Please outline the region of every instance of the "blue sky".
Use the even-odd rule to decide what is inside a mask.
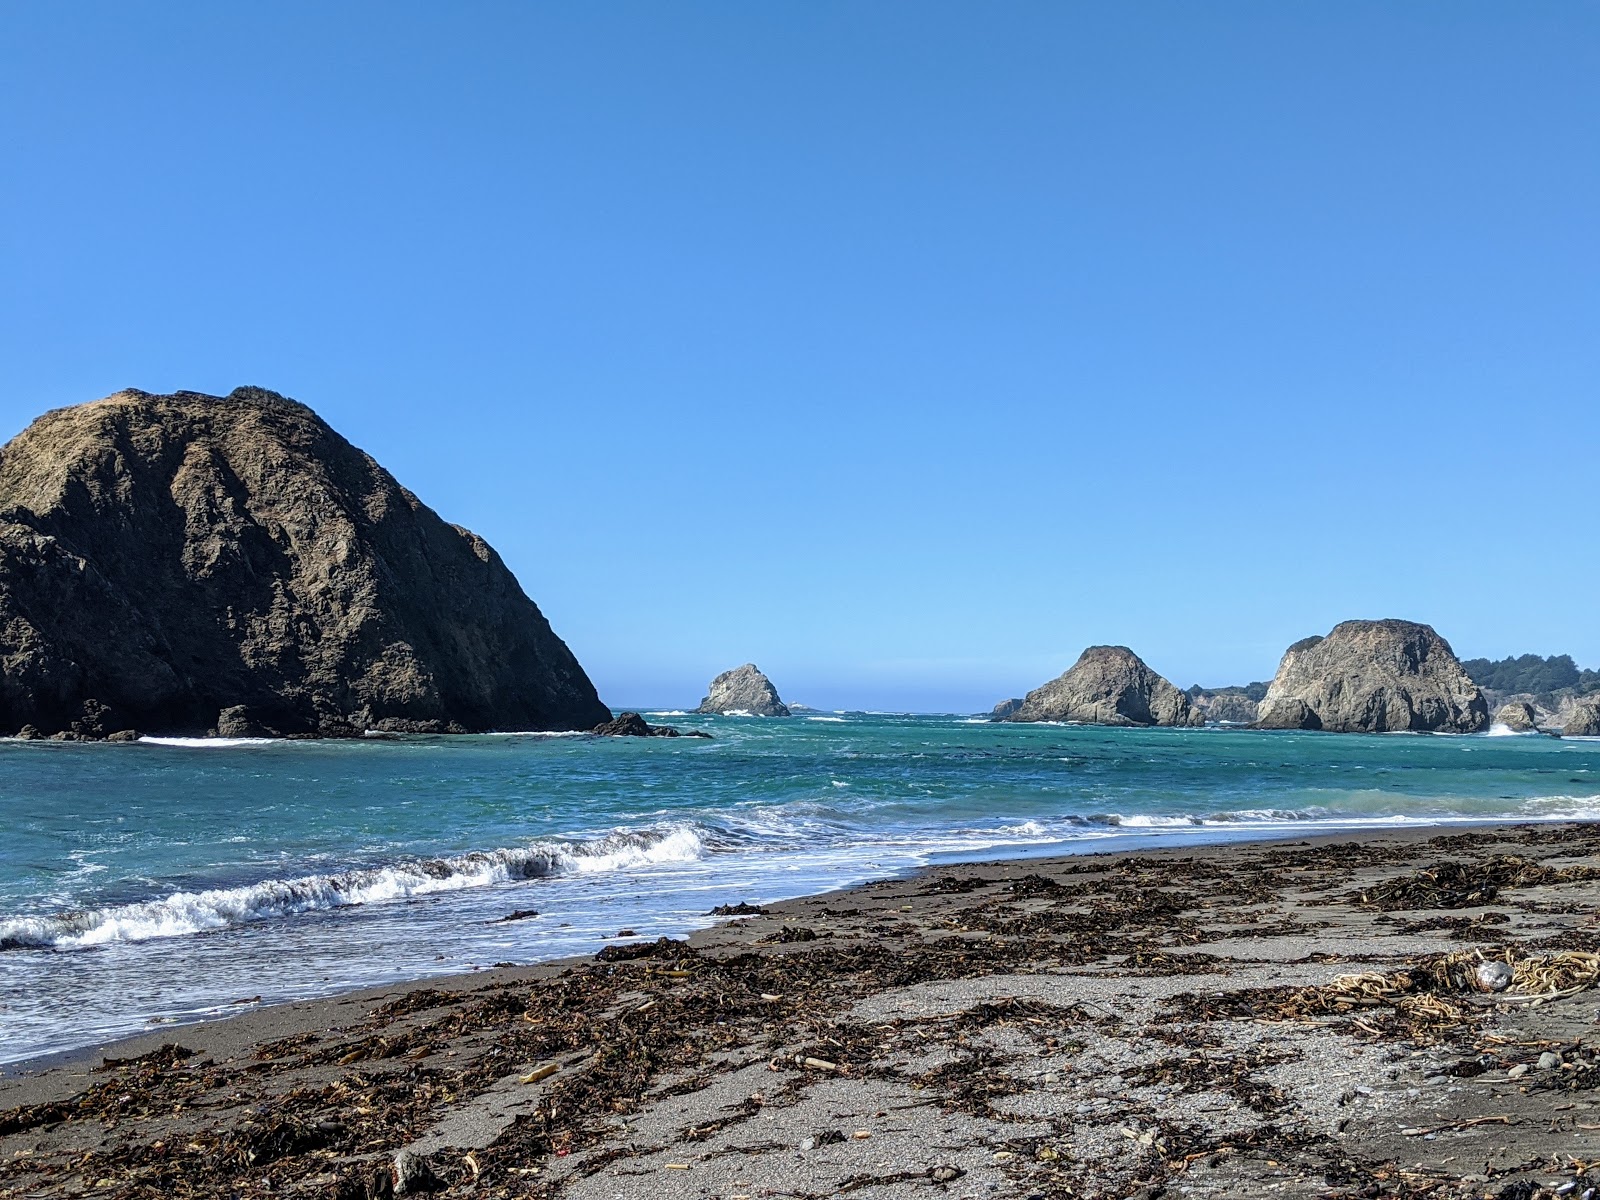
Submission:
[[[0,19],[0,437],[47,409],[117,391],[270,387],[309,403],[445,516],[490,538],[614,704],[686,704],[718,669],[755,659],[788,697],[830,707],[976,709],[1060,673],[1087,643],[1126,642],[1180,686],[1268,678],[1287,643],[1353,616],[1429,620],[1466,656],[1566,652],[1600,666],[1594,498],[1600,335],[1600,7],[1572,3],[912,4],[11,4]]]

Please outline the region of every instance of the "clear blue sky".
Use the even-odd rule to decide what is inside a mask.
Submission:
[[[1566,652],[1600,666],[1595,479],[1600,436],[1600,5],[1574,3],[1159,3],[53,4],[0,7],[0,437],[50,409],[134,386],[153,391],[268,386],[309,403],[445,516],[490,538],[614,704],[689,704],[715,671],[753,658],[790,698],[830,707],[982,708],[1060,673],[1088,643],[1126,642],[1180,686],[1268,678],[1287,643],[1352,616],[1429,620],[1466,656]]]

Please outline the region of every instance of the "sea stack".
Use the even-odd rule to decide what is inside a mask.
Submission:
[[[1600,736],[1600,696],[1594,696],[1579,702],[1566,714],[1565,723],[1562,730],[1563,736]]]
[[[488,543],[465,529],[448,524],[304,405],[259,388],[239,388],[224,398],[190,392],[157,396],[134,390],[43,415],[0,452],[0,732],[34,726],[42,735],[93,738],[128,732],[348,736],[370,731],[585,730],[611,717],[582,668]]]
[[[788,717],[790,713],[771,681],[753,664],[748,663],[734,669],[721,673],[712,680],[707,695],[695,711],[700,714],[745,715],[769,717]]]
[[[1192,726],[1204,723],[1186,695],[1147,666],[1135,653],[1123,646],[1092,646],[1084,651],[1075,665],[1060,677],[1028,693],[1020,707],[1002,719],[1013,722],[1057,721],[1116,726]]]
[[[1502,726],[1514,732],[1532,732],[1537,729],[1538,721],[1536,710],[1531,704],[1524,702],[1509,702],[1500,706],[1493,715],[1492,725]]]
[[[1257,727],[1268,729],[1293,729],[1367,733],[1403,731],[1477,733],[1488,725],[1487,703],[1444,639],[1426,624],[1391,619],[1347,621],[1338,625],[1327,636],[1306,638],[1288,648],[1258,712]]]
[[[994,722],[1001,722],[1009,719],[1022,708],[1024,701],[1020,698],[1009,698],[996,704],[991,711],[990,720]]]

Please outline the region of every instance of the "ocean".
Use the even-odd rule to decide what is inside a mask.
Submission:
[[[1002,725],[963,716],[815,713],[771,720],[662,714],[651,719],[711,731],[714,740],[517,735],[325,742],[148,740],[132,745],[0,741],[0,1062],[13,1062],[255,1006],[398,981],[590,952],[626,928],[643,936],[678,935],[710,922],[711,907],[815,893],[944,861],[1448,823],[1591,818],[1600,812],[1600,741],[1523,736],[1328,735],[1307,733]]]

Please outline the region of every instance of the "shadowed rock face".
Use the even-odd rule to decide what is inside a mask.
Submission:
[[[1014,722],[1073,721],[1089,724],[1128,726],[1187,726],[1203,724],[1203,717],[1192,708],[1189,697],[1151,669],[1126,646],[1097,646],[1086,649],[1076,664],[1058,678],[1028,693],[1018,709],[1002,719]]]
[[[1481,731],[1488,723],[1487,704],[1443,638],[1429,626],[1401,620],[1357,621],[1341,622],[1326,638],[1308,638],[1288,648],[1258,713],[1257,726],[1272,729],[1318,729],[1340,732],[1426,731],[1467,733]]]
[[[132,727],[155,732],[342,736],[370,728],[404,732],[585,729],[610,718],[583,670],[487,542],[440,518],[306,407],[263,389],[241,388],[224,398],[184,392],[164,397],[132,391],[43,415],[0,453],[0,728],[95,737]]]
[[[701,714],[747,713],[758,716],[785,717],[791,715],[770,680],[751,663],[715,676],[709,687],[707,695],[695,711]]]
[[[990,720],[996,722],[1005,721],[1019,711],[1024,703],[1021,698],[1009,698],[996,704],[991,711]]]

